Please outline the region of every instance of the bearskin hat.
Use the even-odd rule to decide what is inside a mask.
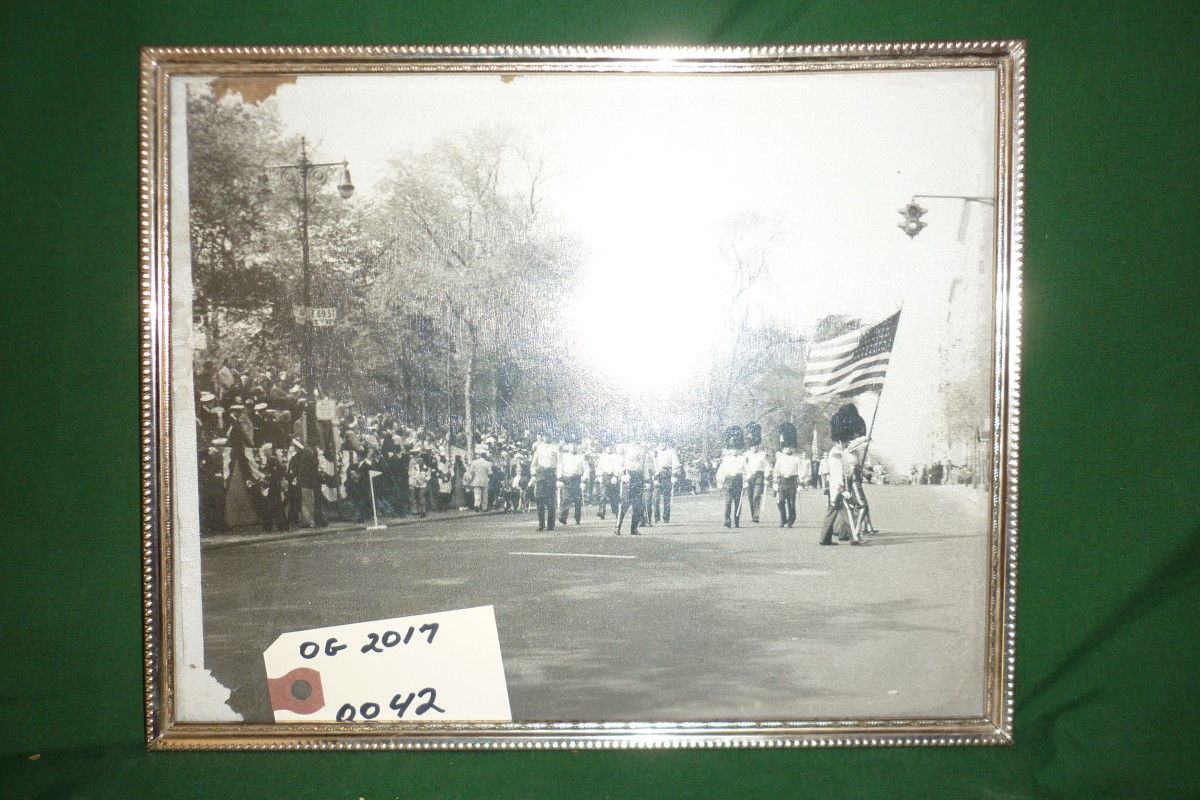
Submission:
[[[746,431],[750,447],[761,446],[762,442],[762,431],[761,426],[757,423],[752,422],[747,424]]]
[[[865,436],[867,432],[865,420],[861,416],[854,404],[845,404],[832,416],[830,428],[833,441],[843,444],[861,436]]]
[[[742,428],[738,426],[732,426],[726,429],[725,436],[725,446],[729,448],[738,450],[743,449],[745,445],[744,438],[744,434]]]
[[[790,422],[782,422],[779,427],[779,442],[781,447],[790,447],[794,449],[798,447],[798,432],[796,426]]]

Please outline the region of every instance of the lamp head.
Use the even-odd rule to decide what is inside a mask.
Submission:
[[[348,199],[354,194],[354,188],[348,168],[347,162],[343,162],[343,167],[338,186],[338,192],[343,199]]]

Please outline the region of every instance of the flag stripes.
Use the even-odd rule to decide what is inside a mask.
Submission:
[[[836,395],[847,396],[870,390],[881,390],[887,372],[900,314],[900,311],[874,326],[862,327],[810,346],[806,368],[804,385],[812,396]]]

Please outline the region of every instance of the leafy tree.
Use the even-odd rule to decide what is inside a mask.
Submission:
[[[525,155],[509,132],[493,128],[480,128],[467,135],[439,142],[429,150],[393,162],[394,172],[384,186],[385,198],[376,211],[377,236],[387,244],[378,285],[376,315],[405,308],[434,318],[450,343],[463,402],[463,424],[467,430],[475,429],[477,380],[484,375],[491,378],[493,419],[498,419],[501,394],[512,398],[523,375],[546,367],[546,346],[578,267],[578,246],[541,204],[542,166]]]
[[[280,160],[286,147],[277,115],[270,109],[246,105],[232,95],[218,100],[209,87],[189,86],[187,102],[189,205],[195,320],[205,328],[210,354],[220,357],[223,319],[240,320],[262,312],[276,300],[281,287],[269,256],[273,210],[259,201],[259,177],[262,165]]]
[[[746,413],[752,402],[748,394],[751,385],[770,369],[783,363],[784,352],[801,341],[794,335],[755,317],[756,310],[769,277],[773,242],[777,235],[767,220],[754,213],[742,213],[727,221],[720,249],[727,271],[725,275],[725,295],[728,299],[721,315],[724,330],[713,358],[703,394],[705,398],[705,426],[712,442],[734,418],[735,413]]]

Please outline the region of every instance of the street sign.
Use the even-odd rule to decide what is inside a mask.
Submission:
[[[336,401],[328,398],[321,398],[316,400],[316,417],[318,421],[331,421],[335,418],[336,410]]]
[[[336,323],[337,317],[337,308],[313,308],[311,318],[314,326],[332,326]]]

